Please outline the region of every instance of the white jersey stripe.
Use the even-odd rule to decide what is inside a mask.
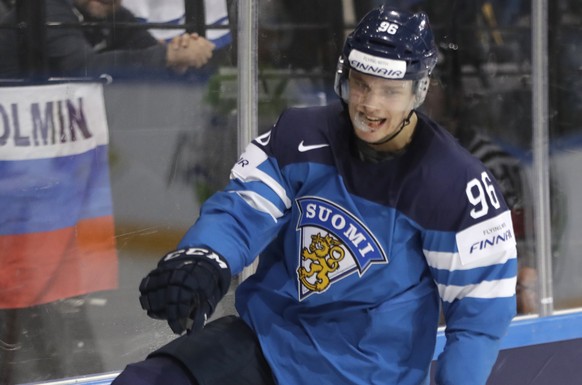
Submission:
[[[517,257],[517,252],[515,247],[493,255],[486,259],[478,260],[471,264],[463,264],[458,253],[442,252],[432,251],[424,249],[423,251],[425,255],[428,265],[432,268],[442,270],[456,271],[459,270],[467,270],[481,267],[485,267],[497,264],[504,264],[509,260]]]
[[[258,169],[258,166],[268,159],[267,155],[259,148],[255,145],[251,143],[247,147],[245,151],[241,156],[239,160],[234,166],[231,171],[230,179],[238,179],[246,183],[248,182],[259,181],[265,184],[275,192],[284,203],[287,209],[291,208],[291,201],[287,195],[285,189],[273,178],[266,173]]]
[[[437,284],[440,296],[446,302],[452,302],[455,300],[459,300],[467,297],[471,298],[494,299],[492,298],[509,297],[515,295],[516,283],[516,277],[492,281],[485,281],[477,284],[462,286],[448,285]]]
[[[252,207],[257,210],[265,213],[271,216],[276,223],[277,219],[283,216],[283,212],[282,212],[271,202],[257,193],[252,191],[237,191],[236,193]]]

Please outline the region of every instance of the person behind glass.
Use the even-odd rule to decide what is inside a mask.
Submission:
[[[510,213],[494,178],[484,165],[462,148],[448,131],[416,109],[423,103],[438,54],[427,15],[380,7],[367,13],[347,38],[338,62],[335,85],[339,100],[326,106],[287,109],[269,131],[253,140],[233,167],[229,186],[206,200],[195,223],[186,233],[175,251],[168,253],[140,283],[140,303],[150,317],[166,320],[177,335],[187,332],[150,354],[146,360],[128,365],[114,381],[113,385],[138,384],[304,384],[316,381],[323,384],[427,384],[434,350],[441,305],[446,323],[446,344],[437,361],[436,384],[484,385],[497,358],[500,343],[516,310],[516,249]],[[258,257],[260,262],[255,273],[239,285],[236,292],[236,314],[205,322],[229,288],[230,279]]]
[[[201,68],[212,58],[214,44],[196,34],[184,34],[175,38],[168,44],[159,43],[146,29],[126,27],[121,25],[105,26],[97,25],[89,28],[72,27],[46,28],[46,50],[48,57],[48,69],[50,76],[56,77],[69,76],[97,76],[103,73],[119,76],[137,76],[147,74],[165,74],[165,72],[182,74],[190,68]],[[121,5],[122,0],[46,0],[46,18],[49,23],[79,24],[85,22],[138,23],[133,14]],[[19,59],[19,40],[16,30],[5,30],[0,35],[0,51],[4,59],[0,62],[0,76],[4,78],[21,77],[23,69]],[[13,12],[3,19],[3,24],[14,24],[16,19]]]

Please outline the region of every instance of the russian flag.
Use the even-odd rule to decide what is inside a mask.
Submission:
[[[27,307],[97,291],[117,288],[118,269],[108,164],[108,128],[101,84],[60,84],[50,85],[0,88],[0,309]]]

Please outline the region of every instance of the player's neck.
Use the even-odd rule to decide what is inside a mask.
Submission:
[[[416,113],[412,113],[410,117],[409,121],[396,136],[387,142],[375,145],[376,144],[368,144],[374,151],[385,152],[390,152],[394,153],[399,152],[405,149],[411,141],[414,134],[415,129],[418,119]]]
[[[398,135],[385,143],[377,145],[372,145],[360,139],[354,134],[357,153],[360,159],[361,160],[373,163],[377,163],[393,159],[405,153],[407,147],[412,140],[418,120],[416,114],[412,114],[409,121]]]

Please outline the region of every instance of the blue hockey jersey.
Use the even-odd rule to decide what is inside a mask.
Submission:
[[[258,270],[237,288],[236,309],[257,335],[279,385],[327,384],[382,385],[414,385],[427,384],[441,306],[445,318],[447,343],[438,361],[437,384],[462,385],[484,384],[497,357],[500,341],[515,313],[516,250],[510,214],[495,180],[481,163],[460,146],[449,133],[421,113],[412,141],[404,153],[379,163],[362,161],[355,152],[353,128],[341,103],[328,106],[286,110],[271,130],[253,141],[233,167],[230,184],[203,204],[200,217],[182,240],[181,246],[206,246],[224,255],[236,275],[260,254]]]

